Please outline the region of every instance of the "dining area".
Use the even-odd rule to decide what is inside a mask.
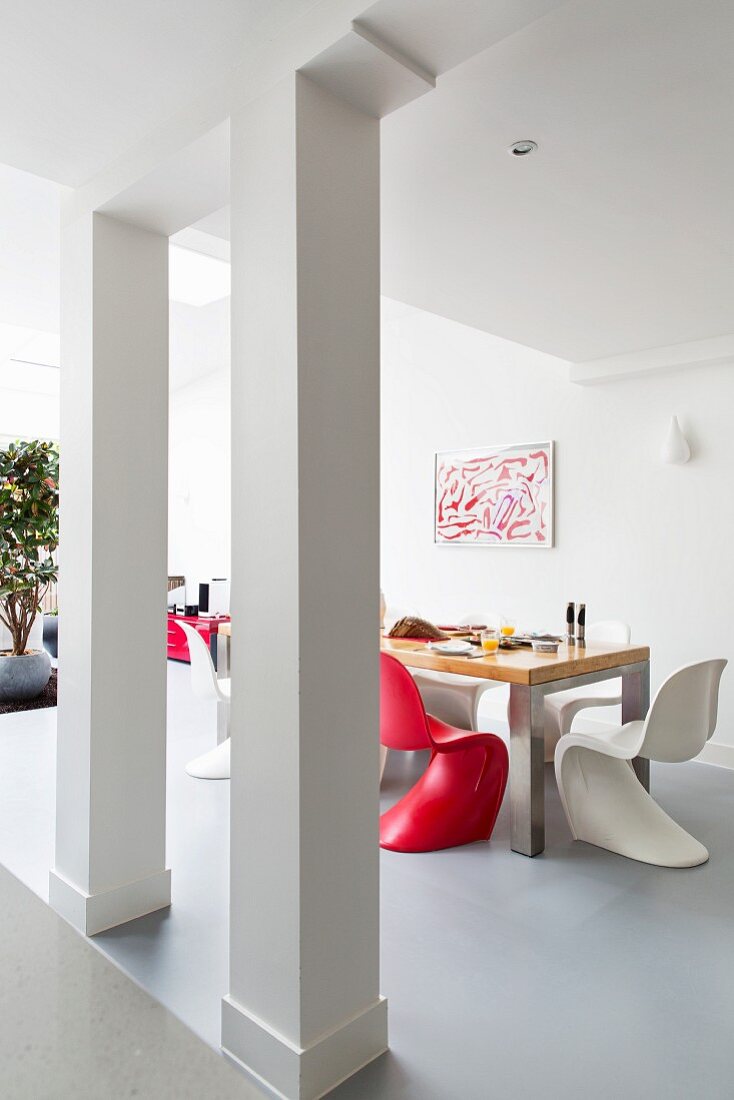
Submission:
[[[530,1095],[548,1077],[579,1099],[589,1087],[588,1060],[569,1056],[569,1032],[574,1033],[576,1051],[594,1050],[594,1093],[604,1100],[658,1094],[660,1088],[682,1100],[695,1094],[724,1099],[719,1085],[730,1069],[727,1049],[719,1042],[733,1002],[728,977],[730,912],[734,899],[734,852],[731,845],[732,772],[705,764],[651,761],[651,791],[662,808],[710,850],[710,861],[686,874],[640,862],[573,838],[551,762],[543,764],[545,848],[532,859],[515,851],[511,799],[513,776],[510,772],[489,840],[413,853],[380,849],[382,989],[392,1002],[393,1052],[335,1090],[337,1100],[404,1096],[408,1100],[482,1099],[488,1080],[511,1096]],[[192,778],[185,765],[217,747],[216,703],[192,695],[190,666],[169,660],[169,857],[178,869],[175,907],[165,920],[150,914],[134,929],[114,929],[97,936],[101,949],[215,1047],[219,1040],[219,1000],[229,965],[226,912],[229,890],[227,831],[231,812],[230,783]],[[444,675],[455,691],[479,688],[479,697],[449,698],[445,718],[457,723],[476,706],[479,731],[510,743],[507,702],[512,683],[471,674],[474,668],[501,668],[499,661],[534,663],[527,645],[478,658],[440,657],[441,664],[458,672],[434,673],[428,643],[379,636],[374,615],[374,652],[406,653],[416,679]],[[431,750],[388,748],[378,807],[384,816],[420,782],[430,765]],[[596,728],[587,715],[614,715],[608,702],[575,714],[572,731],[588,735]],[[2,789],[5,825],[16,802],[11,785],[18,777],[7,758]],[[237,622],[221,625],[214,647],[234,652],[240,635]],[[542,1021],[519,1055],[497,1058],[496,1051],[518,1051],[518,1027],[525,1021]],[[680,1062],[676,1028],[693,1027],[694,1053]],[[30,775],[40,745],[26,736],[14,751],[27,754]],[[650,1024],[641,1059],[639,1033],[629,1020],[651,1021],[663,1011],[659,1026]],[[580,688],[586,698],[608,683],[616,692],[619,677]],[[248,835],[253,848],[268,851],[268,837],[256,832]],[[380,731],[376,722],[371,764],[377,774]],[[653,675],[664,676],[655,667],[657,646],[649,646]],[[566,661],[571,651],[561,643],[557,660]],[[544,699],[558,701],[565,692],[552,691]],[[426,699],[426,711],[437,710],[436,699]],[[473,625],[481,625],[489,616],[474,614]],[[532,617],[521,614],[517,633]],[[375,775],[371,805],[377,815]],[[587,655],[595,651],[587,628]],[[557,659],[546,655],[543,667],[551,667]],[[488,807],[494,813],[497,787]],[[242,747],[251,731],[243,726]]]
[[[513,1096],[562,1093],[576,1097],[722,1096],[731,1061],[717,1041],[716,1005],[728,999],[727,982],[713,975],[728,953],[719,937],[734,890],[729,860],[732,788],[729,771],[694,762],[716,731],[719,687],[726,684],[725,659],[693,660],[668,670],[661,647],[638,640],[624,620],[589,618],[581,642],[576,624],[554,635],[550,652],[531,642],[558,622],[545,612],[436,614],[437,639],[409,637],[393,620],[409,619],[407,634],[426,631],[404,608],[386,616],[380,633],[381,661],[398,663],[418,689],[426,724],[447,738],[445,726],[464,727],[465,753],[486,754],[499,770],[474,842],[427,850],[425,830],[399,850],[382,843],[386,964],[413,1003],[428,995],[434,973],[443,1015],[461,1023],[428,1030],[432,1050],[459,1052],[449,1077],[436,1054],[425,1052],[425,1064],[449,1095],[477,1096],[483,1049],[514,1051],[507,1068],[492,1072],[492,1086]],[[381,843],[393,827],[390,815],[412,814],[422,827],[420,800],[410,795],[442,761],[440,740],[426,752],[401,752],[384,727],[384,680],[380,741],[390,743],[383,761]],[[458,794],[462,808],[483,789],[470,780],[461,787],[431,785],[425,803],[451,820],[451,803]],[[422,948],[406,955],[405,936],[395,927],[405,904],[420,922]],[[683,1057],[673,1036],[688,1026],[692,1045]],[[412,972],[417,964],[428,971],[421,979]],[[484,765],[474,761],[474,780]]]
[[[609,1099],[655,1095],[712,1095],[726,1075],[727,1053],[710,1038],[721,1033],[720,1004],[734,1005],[720,973],[732,957],[727,918],[733,903],[731,698],[726,617],[701,611],[720,606],[721,549],[690,522],[670,536],[670,515],[695,515],[701,487],[714,475],[710,459],[694,454],[689,469],[662,464],[646,447],[656,425],[644,401],[629,405],[621,388],[583,392],[555,376],[553,364],[440,317],[385,304],[381,412],[381,481],[362,482],[365,458],[349,439],[323,437],[325,452],[285,541],[239,524],[231,556],[245,571],[232,586],[231,617],[196,646],[205,661],[206,720],[172,755],[187,822],[219,807],[215,859],[229,858],[230,939],[237,994],[223,1009],[225,1048],[241,1047],[247,1038],[236,1004],[252,1003],[251,960],[281,959],[286,927],[331,986],[353,990],[380,953],[380,992],[391,1001],[392,1054],[334,1090],[340,1100],[406,1096],[413,1100],[484,1100],[488,1090],[533,1096],[551,1080],[550,1094]],[[692,1016],[700,1054],[682,1067],[674,1037]],[[643,1022],[664,1019],[639,1058],[630,1016]],[[190,702],[194,671],[175,665],[168,675]],[[383,1011],[373,981],[362,1001],[366,1013]],[[532,1019],[536,1030],[517,1057],[519,1026]],[[201,919],[199,887],[191,884],[190,919]],[[709,567],[694,576],[689,564],[706,551]],[[568,1057],[571,1032],[581,1056]],[[510,438],[545,442],[492,444]],[[198,834],[183,846],[198,851]]]
[[[406,855],[489,841],[503,800],[509,803],[511,851],[529,858],[541,855],[546,847],[546,777],[556,784],[572,838],[635,860],[669,868],[698,866],[710,857],[706,848],[667,815],[651,794],[651,762],[694,760],[716,730],[719,684],[727,662],[724,658],[695,662],[674,671],[663,681],[650,705],[650,646],[632,642],[630,625],[614,619],[586,624],[585,606],[568,603],[565,634],[517,630],[514,615],[472,613],[458,617],[455,624],[438,626],[418,616],[400,615],[386,627],[386,603],[380,592],[380,783],[390,753],[428,753],[427,765],[414,784],[380,816],[380,846]],[[194,691],[216,703],[217,745],[187,764],[188,775],[201,779],[230,778],[231,623],[228,618],[213,628],[208,643],[186,623]],[[487,692],[500,686],[508,692],[504,738],[486,728],[480,706]],[[614,708],[618,723],[599,723],[594,731],[576,722],[600,708]]]
[[[720,679],[727,663],[726,658],[695,662],[674,671],[663,681],[650,705],[650,647],[631,643],[628,624],[611,621],[594,624],[565,636],[516,633],[511,618],[478,623],[476,615],[463,618],[467,626],[436,627],[420,619],[402,619],[381,636],[381,742],[384,750],[405,744],[392,726],[396,693],[412,703],[415,726],[425,724],[431,756],[428,771],[445,755],[478,750],[488,735],[478,730],[478,703],[482,692],[497,684],[509,684],[509,753],[500,738],[478,763],[482,778],[472,785],[471,798],[478,799],[492,756],[499,757],[499,776],[490,797],[497,805],[473,840],[488,840],[507,784],[510,804],[511,848],[520,855],[537,856],[545,849],[545,764],[550,761],[572,837],[639,861],[667,867],[693,867],[708,860],[708,850],[670,818],[651,796],[650,761],[680,762],[695,758],[715,732]],[[575,716],[597,707],[618,706],[621,722],[593,733],[572,731]],[[387,815],[420,818],[421,800],[416,787]],[[465,791],[447,784],[443,801],[464,817],[470,804]],[[425,799],[433,816],[438,812],[435,785],[426,784]],[[383,814],[381,833],[382,847],[392,847],[390,823]],[[397,845],[397,850],[426,851],[420,838]],[[462,719],[456,693],[473,700]],[[463,842],[447,835],[435,847],[450,847]],[[432,640],[404,636],[408,632],[440,636]],[[456,724],[467,729],[462,739],[457,736]],[[406,678],[397,665],[413,674]]]
[[[415,672],[415,682],[425,694],[428,712],[439,718],[450,717],[444,697],[456,692],[455,677],[476,679],[475,690],[505,683],[509,685],[508,715],[510,736],[508,796],[511,804],[512,850],[527,856],[536,856],[545,849],[544,791],[546,751],[545,726],[545,699],[558,692],[575,691],[614,678],[622,678],[622,723],[643,719],[646,715],[649,695],[649,647],[593,642],[583,648],[563,642],[553,654],[535,652],[530,644],[510,644],[514,635],[500,635],[504,642],[489,652],[461,652],[461,634],[459,630],[453,644],[455,652],[450,654],[443,651],[440,642],[422,643],[415,640],[383,636],[381,649],[388,657]],[[646,765],[642,761],[638,765],[644,783],[649,783]],[[438,674],[446,683],[424,677],[424,670]],[[475,624],[487,635],[487,624]],[[450,641],[443,649],[453,647]]]

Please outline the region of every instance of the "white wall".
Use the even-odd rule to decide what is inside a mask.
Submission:
[[[60,226],[60,196],[63,189],[54,183],[0,163],[0,435],[3,439],[23,437],[42,437],[59,439],[58,372],[38,370],[19,364],[12,369],[13,385],[9,384],[5,367],[9,356],[23,356],[27,343],[35,334],[59,332]],[[30,375],[27,388],[21,381],[24,370]]]
[[[187,600],[198,603],[198,583],[216,576],[230,577],[230,435],[229,298],[202,307],[171,303],[170,326],[171,382],[169,440],[169,574],[183,574],[187,580]]]
[[[41,438],[59,440],[59,404],[58,385],[52,393],[43,393],[0,387],[0,442],[7,442],[20,438],[30,439]]]
[[[199,308],[171,302],[170,346],[171,350],[171,375],[169,445],[169,574],[181,573],[187,577],[189,602],[198,601],[198,583],[214,576],[230,576],[230,498],[229,333],[229,299]],[[59,438],[59,371],[46,369],[47,377],[33,390],[0,386],[0,446],[18,438]]]
[[[0,163],[0,322],[55,333],[59,331],[60,228],[60,196],[63,190],[59,185]]]
[[[651,645],[653,688],[676,666],[702,657],[731,654],[734,583],[731,578],[731,548],[734,532],[730,439],[734,389],[733,367],[719,366],[586,388],[569,383],[567,363],[433,315],[383,299],[382,405],[382,584],[389,602],[444,620],[474,609],[510,609],[523,627],[562,630],[567,599],[586,600],[589,619],[620,618],[631,622],[634,639]],[[548,439],[556,441],[556,548],[551,550],[438,547],[433,544],[433,458],[435,450]],[[693,449],[693,460],[685,467],[663,466],[658,457],[671,413],[677,413]],[[717,740],[734,744],[734,666],[724,676]]]

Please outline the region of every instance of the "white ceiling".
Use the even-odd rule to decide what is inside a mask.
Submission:
[[[237,96],[264,57],[263,79],[273,79],[268,55],[275,42],[285,58],[307,60],[311,49],[321,52],[324,33],[344,33],[353,17],[410,57],[413,53],[433,73],[440,73],[565,1],[561,0],[379,0],[373,4],[353,0],[118,0],[0,0],[0,162],[78,189],[113,164],[120,165],[166,128],[182,126],[183,144],[202,136],[202,118],[213,126],[226,118],[232,96]]]
[[[573,0],[444,75],[432,92],[382,120],[382,292],[393,298],[575,362],[718,336],[734,331],[734,65],[734,4],[720,0]],[[225,239],[229,233],[228,207],[197,224],[197,228]],[[510,158],[506,148],[513,140],[530,137],[541,146],[529,159]],[[405,47],[406,28],[398,24],[387,28]],[[371,11],[386,17],[379,2]]]
[[[574,0],[438,79],[437,89],[382,121],[383,292],[391,297],[574,361],[734,332],[734,3],[716,0]],[[520,138],[534,138],[541,148],[529,158],[510,158],[506,146]]]
[[[270,35],[315,5],[315,0],[159,0],[0,0],[0,161],[70,186],[79,186],[220,78],[242,61],[246,47],[254,38]]]
[[[449,0],[378,0],[357,18],[360,25],[397,49],[430,73],[439,75],[562,4],[565,0]]]
[[[200,231],[206,233],[223,240],[229,241],[230,237],[230,206],[227,205],[223,207],[195,223],[195,228]]]
[[[456,24],[474,11],[474,28],[496,44],[438,79],[437,89],[383,120],[383,290],[388,296],[574,361],[734,332],[734,153],[734,5],[727,0],[577,0],[523,0],[523,20],[538,14],[539,20],[512,34],[518,12],[513,0],[457,0]],[[0,160],[28,157],[43,174],[85,175],[172,110],[171,104],[216,70],[237,60],[242,36],[268,19],[284,21],[311,7],[313,0],[220,0],[215,28],[206,13],[212,6],[190,0],[130,0],[124,5],[88,0],[20,5],[0,0]],[[26,175],[19,192],[0,165],[0,299],[14,306],[1,320],[42,330],[56,328],[58,261],[57,192]],[[441,0],[421,0],[433,23],[430,42],[414,36],[413,54],[441,70],[459,49],[447,22],[437,47],[435,31]],[[415,14],[414,4],[379,0],[362,19],[407,49],[408,25],[399,13]],[[196,225],[212,239],[229,237],[227,207]],[[507,144],[525,136],[539,141],[539,152],[520,161],[507,156]],[[21,298],[35,306],[26,317]],[[491,25],[480,25],[491,7]]]

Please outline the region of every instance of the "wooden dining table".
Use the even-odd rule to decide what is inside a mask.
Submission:
[[[472,658],[440,655],[425,642],[381,636],[381,648],[407,667],[507,683],[509,687],[510,767],[509,794],[511,818],[511,846],[514,851],[529,856],[539,855],[545,848],[545,798],[544,699],[549,694],[617,678],[622,679],[622,723],[644,718],[649,708],[650,678],[649,668],[650,652],[647,646],[600,643],[580,647],[561,644],[557,655],[536,653],[530,648],[501,649],[495,654]],[[649,761],[639,758],[632,763],[640,781],[649,790]]]
[[[476,658],[441,656],[421,641],[380,636],[381,649],[391,654],[407,667],[507,683],[509,687],[510,765],[509,793],[511,817],[511,846],[514,851],[529,856],[539,855],[545,848],[545,786],[544,701],[546,695],[611,679],[622,679],[622,723],[645,718],[650,704],[650,650],[647,646],[604,643],[588,644],[584,647],[561,645],[557,655],[534,653],[531,648],[519,647]],[[231,622],[219,626],[216,648],[217,676],[230,677]],[[649,761],[639,757],[632,763],[640,781],[649,790]],[[224,708],[220,705],[219,723],[227,721]]]

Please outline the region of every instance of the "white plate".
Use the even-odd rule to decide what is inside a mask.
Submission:
[[[429,643],[429,648],[442,655],[449,656],[457,656],[464,655],[472,651],[473,647],[470,642],[455,640],[450,641],[439,641]]]

